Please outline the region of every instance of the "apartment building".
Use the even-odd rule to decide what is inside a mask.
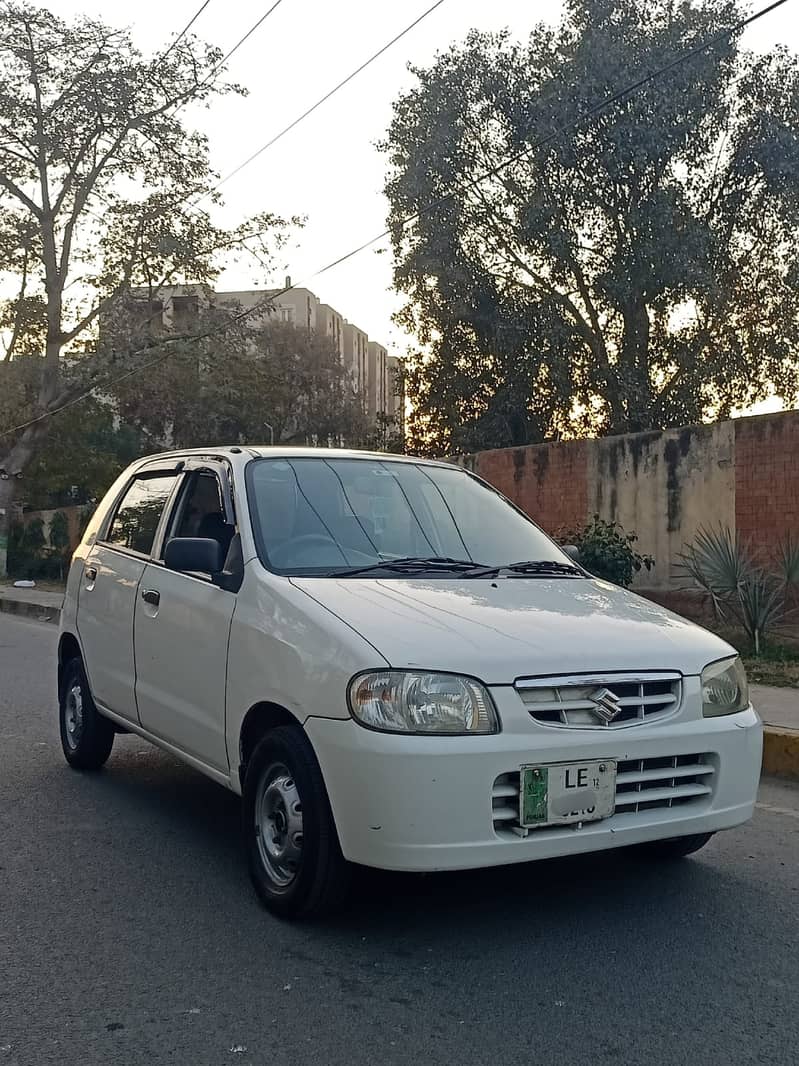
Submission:
[[[386,348],[377,342],[371,341],[368,344],[367,414],[371,420],[376,418],[378,412],[388,413],[389,385],[387,364],[388,354]]]
[[[291,286],[291,277],[286,277],[283,288],[274,290],[250,290],[214,291],[204,284],[169,286],[161,288],[154,297],[145,290],[134,290],[133,295],[146,302],[148,319],[153,333],[168,330],[187,330],[203,309],[214,303],[239,308],[252,313],[251,322],[257,323],[277,320],[327,336],[332,340],[342,365],[348,370],[370,420],[375,420],[378,414],[396,417],[401,425],[404,409],[404,400],[397,396],[395,384],[399,361],[389,356],[384,346],[369,339],[366,332],[348,321],[335,308],[323,303],[310,289]]]
[[[368,410],[369,366],[368,354],[370,345],[367,334],[356,326],[345,321],[343,333],[343,364],[352,376],[356,388],[364,403],[364,409]]]
[[[317,312],[317,319],[316,332],[331,339],[338,352],[340,360],[344,365],[344,339],[343,339],[345,320],[343,316],[329,305],[320,303]]]
[[[298,327],[316,331],[318,327],[318,311],[320,304],[319,298],[307,288],[291,288],[291,278],[287,276],[283,289],[273,290],[254,290],[218,292],[213,295],[219,303],[237,304],[247,311],[260,303],[264,304],[263,314],[254,312],[259,320],[275,319]]]
[[[388,391],[386,396],[385,405],[383,409],[387,415],[395,420],[400,435],[404,437],[405,423],[405,393],[401,377],[402,364],[400,359],[389,355],[386,360],[386,382]]]

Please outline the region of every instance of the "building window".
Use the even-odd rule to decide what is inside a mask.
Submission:
[[[172,323],[174,328],[179,330],[184,329],[196,323],[199,311],[199,302],[197,296],[189,295],[173,296],[171,301],[172,307]]]

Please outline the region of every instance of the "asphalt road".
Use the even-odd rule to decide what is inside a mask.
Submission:
[[[350,911],[331,922],[291,926],[271,918],[254,899],[239,850],[237,798],[132,736],[120,738],[104,772],[83,776],[65,767],[60,750],[53,696],[55,628],[0,616],[0,1066],[119,1064],[324,1066],[521,1064],[651,1066],[799,1063],[799,790],[766,783],[753,824],[718,837],[697,857],[664,868],[619,854],[432,879],[376,874],[362,878]]]

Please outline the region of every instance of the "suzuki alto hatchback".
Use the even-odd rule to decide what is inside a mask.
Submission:
[[[715,636],[606,581],[595,579],[498,492],[459,466],[402,457],[329,450],[231,447],[161,455],[134,463],[111,488],[91,521],[70,568],[58,650],[61,737],[67,762],[78,769],[97,769],[108,759],[116,732],[138,733],[243,797],[244,839],[255,888],[272,911],[292,915],[317,913],[344,899],[352,863],[400,871],[461,870],[637,845],[658,856],[684,856],[752,815],[761,762],[761,724],[749,701],[746,677],[734,650]]]

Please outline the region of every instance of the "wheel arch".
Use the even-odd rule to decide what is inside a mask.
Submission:
[[[238,752],[239,763],[238,770],[240,784],[243,787],[247,764],[258,742],[265,732],[280,725],[293,725],[302,728],[302,724],[296,715],[280,704],[269,701],[260,701],[251,707],[245,714],[239,731]]]
[[[76,635],[70,632],[63,632],[60,637],[58,647],[57,669],[58,689],[60,694],[64,667],[70,661],[75,657],[82,658],[82,651]]]

